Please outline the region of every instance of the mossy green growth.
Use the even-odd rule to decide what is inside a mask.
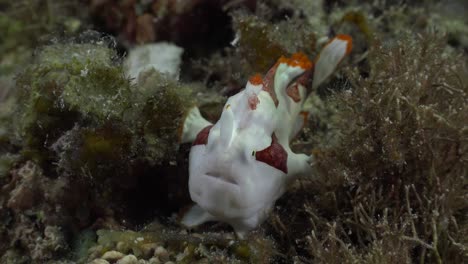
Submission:
[[[122,98],[123,102],[129,103],[132,107],[127,109],[125,104],[121,104],[122,108],[114,108],[123,112],[110,118],[106,116],[91,115],[95,112],[85,112],[82,116],[95,121],[85,126],[80,123],[72,129],[63,134],[54,146],[54,150],[59,154],[60,158],[59,166],[69,172],[78,171],[84,168],[95,177],[101,179],[111,176],[115,179],[119,175],[126,175],[132,168],[134,159],[153,165],[175,159],[179,146],[179,138],[185,114],[194,103],[191,96],[191,89],[154,71],[146,73],[145,78],[130,88],[132,96],[127,94],[127,98]]]
[[[269,35],[269,27],[267,23],[259,21],[257,18],[252,16],[253,17],[246,17],[239,19],[237,26],[240,32],[241,37],[240,46],[245,47],[243,52],[249,63],[256,72],[265,72],[275,60],[286,53],[285,49],[276,43],[272,41]]]
[[[100,120],[111,119],[119,119],[130,104],[130,83],[126,77],[121,65],[113,60],[116,56],[115,51],[103,45],[93,44],[59,44],[45,47],[38,57],[38,63],[43,66],[47,65],[57,71],[66,71],[66,79],[61,92],[59,100],[62,100],[63,106],[80,113],[85,116],[91,116]]]
[[[102,43],[58,43],[42,47],[37,55],[36,62],[52,68],[61,69],[65,69],[75,75],[81,74],[85,69],[93,64],[102,67],[109,67],[113,66],[111,59],[115,56],[115,52],[111,49],[107,47],[107,43],[103,41]]]
[[[315,36],[313,32],[303,26],[304,21],[299,20],[295,18],[288,21],[275,24],[270,23],[261,19],[257,16],[247,15],[240,13],[234,13],[233,18],[234,22],[233,24],[234,28],[237,32],[239,40],[239,50],[242,55],[248,62],[251,68],[251,72],[259,72],[263,73],[267,71],[278,58],[282,56],[287,56],[292,53],[300,51],[307,54],[311,54],[315,45]]]
[[[41,156],[38,152],[44,152],[46,147],[57,140],[63,132],[71,128],[78,122],[85,118],[98,123],[110,118],[119,119],[129,103],[130,85],[124,74],[123,68],[112,60],[115,55],[114,51],[106,47],[104,42],[102,45],[94,44],[72,44],[57,44],[43,47],[38,53],[33,64],[28,67],[18,78],[17,85],[19,89],[18,111],[19,121],[16,126],[17,130],[17,137],[22,138],[26,153],[30,153],[32,157],[37,158]]]
[[[141,75],[137,83],[131,84],[118,57],[113,49],[108,48],[109,43],[105,41],[95,41],[91,43],[60,43],[47,46],[39,49],[33,63],[20,74],[17,80],[18,98],[16,113],[18,121],[14,124],[17,141],[22,143],[22,155],[41,161],[57,159],[60,168],[72,173],[85,169],[92,175],[102,177],[116,173],[109,168],[118,168],[122,173],[129,170],[130,160],[143,160],[155,165],[175,157],[179,146],[179,139],[185,114],[195,104],[190,86],[179,83],[155,71],[148,71]]]
[[[186,113],[196,104],[190,86],[182,84],[154,70],[150,70],[140,74],[137,86],[133,87],[138,104],[134,104],[134,108],[131,115],[126,118],[134,120],[135,129],[141,135],[142,143],[134,146],[140,149],[134,151],[143,151],[145,159],[153,163],[162,160],[166,158],[173,159],[177,153],[180,138]]]
[[[44,40],[46,35],[55,32],[62,32],[62,34],[75,33],[83,23],[77,17],[85,17],[87,12],[82,9],[78,12],[76,12],[81,5],[78,1],[72,0],[65,3],[61,3],[53,1],[33,0],[20,0],[16,1],[0,0],[1,13],[0,18],[0,32],[2,32],[0,44],[0,72],[4,76],[8,76],[17,72],[24,64],[28,64],[31,55],[39,43]]]
[[[129,167],[131,166],[130,159],[134,154],[130,152],[132,141],[132,137],[131,130],[122,123],[114,120],[113,122],[108,122],[97,125],[85,127],[79,127],[77,126],[63,134],[52,146],[52,148],[58,156],[58,161],[57,165],[59,169],[72,174],[82,171],[93,177],[95,182],[101,182],[104,180],[113,178],[117,181],[121,177],[128,174]],[[103,190],[104,195],[112,190],[108,188]]]
[[[82,152],[83,157],[90,161],[95,160],[102,159],[110,161],[118,160],[118,155],[125,151],[128,147],[129,138],[125,134],[118,130],[112,130],[116,128],[110,126],[98,129],[88,130],[82,131],[83,143],[82,148],[83,154]]]

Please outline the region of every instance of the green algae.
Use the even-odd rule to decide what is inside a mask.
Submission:
[[[123,90],[128,89],[128,84],[125,80],[122,69],[117,66],[111,67],[111,50],[103,46],[95,46],[75,44],[65,45],[63,43],[44,47],[36,58],[34,63],[30,66],[17,78],[18,96],[18,103],[17,114],[20,121],[15,124],[17,137],[22,138],[26,155],[38,159],[48,159],[47,146],[55,141],[66,131],[72,128],[82,115],[88,115],[92,112],[92,116],[98,118],[108,117],[111,112],[115,114],[119,105],[113,104],[103,104],[101,100],[112,100],[115,94],[104,92],[114,88],[118,94],[119,89]],[[115,85],[114,80],[119,80],[119,87]],[[104,74],[101,79],[102,73],[108,73],[107,78]],[[113,74],[113,78],[109,78],[108,74]],[[100,96],[95,95],[101,92]]]
[[[239,40],[239,52],[248,62],[251,68],[251,72],[259,72],[264,73],[270,68],[279,57],[286,56],[299,51],[309,54],[314,52],[316,36],[313,31],[303,26],[304,21],[297,19],[293,19],[286,23],[282,22],[273,24],[256,16],[247,15],[240,13],[233,14],[234,22],[234,27],[237,32]]]
[[[240,20],[238,25],[240,34],[240,45],[246,47],[244,53],[245,56],[248,60],[255,72],[265,72],[271,66],[272,62],[281,56],[286,53],[285,49],[276,43],[272,41],[268,30],[270,29],[268,24],[252,17],[248,17]]]
[[[0,150],[2,155],[0,159],[2,181],[19,190],[19,197],[29,197],[12,175],[12,169],[28,160],[33,161],[46,172],[38,178],[45,184],[32,187],[33,193],[41,193],[49,185],[55,189],[46,190],[60,197],[51,196],[44,208],[59,206],[66,211],[61,223],[69,233],[77,227],[77,222],[86,223],[95,215],[105,211],[111,214],[115,211],[123,210],[130,204],[123,199],[139,180],[143,171],[150,171],[175,159],[178,152],[180,131],[185,112],[194,105],[191,86],[180,83],[154,71],[146,73],[142,81],[132,84],[114,49],[112,39],[86,39],[94,33],[86,33],[82,39],[66,40],[39,48],[30,64],[17,76],[15,93],[9,98],[8,104],[1,108],[0,120],[2,129]],[[43,200],[34,205],[34,216],[37,221],[50,221],[50,216],[41,208]],[[31,256],[36,261],[47,260],[49,255]],[[1,201],[8,201],[11,194],[7,191]],[[24,223],[15,218],[19,228]],[[68,195],[62,193],[69,188]]]
[[[17,114],[20,121],[15,125],[17,137],[23,139],[24,154],[31,158],[42,159],[53,156],[47,148],[75,126],[82,127],[79,144],[82,160],[77,160],[83,165],[93,161],[104,162],[105,158],[114,156],[127,157],[143,150],[142,158],[148,161],[159,163],[164,157],[173,157],[178,149],[178,138],[184,114],[194,103],[191,97],[191,88],[180,84],[156,72],[147,73],[140,83],[131,85],[122,66],[113,51],[104,40],[102,43],[84,43],[56,44],[44,47],[39,51],[34,63],[18,77],[17,86],[20,90]]]
[[[140,117],[135,119],[137,127],[142,133],[142,137],[144,141],[144,155],[148,161],[156,162],[166,156],[174,160],[179,145],[173,143],[180,141],[181,130],[183,125],[183,121],[188,109],[196,103],[191,95],[193,90],[187,85],[183,85],[153,70],[140,75],[139,84],[143,103],[139,104],[137,113]]]

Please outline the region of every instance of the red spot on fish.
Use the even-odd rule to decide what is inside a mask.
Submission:
[[[213,126],[214,125],[208,125],[199,132],[196,138],[192,144],[192,146],[199,145],[206,145],[207,143],[208,138],[209,134],[210,131]]]
[[[274,77],[279,63],[276,63],[266,74],[263,80],[263,84],[264,84],[262,89],[270,94],[270,95],[276,106],[278,106],[278,101],[274,88]]]
[[[272,134],[272,142],[270,146],[263,150],[255,152],[255,156],[257,161],[263,162],[277,169],[282,171],[287,174],[288,169],[287,168],[287,157],[288,155],[281,144],[280,145],[275,135],[276,134]]]
[[[255,94],[251,94],[248,99],[248,103],[249,107],[251,110],[255,110],[257,106],[258,103],[260,102],[257,95]]]
[[[299,102],[301,99],[298,85],[299,84],[295,83],[292,85],[287,87],[286,92],[289,97],[295,102]]]
[[[309,116],[309,112],[305,111],[302,111],[298,114],[301,115],[303,118],[303,123],[305,124],[307,121]]]
[[[290,97],[296,102],[300,102],[301,98],[299,89],[299,85],[306,87],[307,82],[310,80],[311,69],[307,70],[291,84],[286,88],[286,94]]]

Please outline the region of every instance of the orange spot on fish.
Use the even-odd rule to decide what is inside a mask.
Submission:
[[[306,70],[311,68],[312,67],[312,63],[304,53],[298,52],[299,53],[294,53],[290,58],[282,57],[277,61],[280,63],[284,63],[292,67],[301,67],[301,68]]]
[[[346,55],[350,54],[350,53],[352,49],[352,37],[348,35],[344,34],[339,34],[334,37],[340,40],[348,42],[347,43],[346,51]]]
[[[257,74],[254,75],[250,77],[249,82],[253,85],[261,85],[263,83],[263,79],[261,75],[257,73]]]

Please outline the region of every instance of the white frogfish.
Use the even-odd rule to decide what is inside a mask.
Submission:
[[[204,119],[196,107],[189,112],[184,123],[181,142],[192,142],[189,159],[189,190],[191,198],[196,204],[183,216],[182,223],[189,228],[210,221],[219,221],[227,223],[233,227],[238,236],[242,237],[263,222],[267,217],[275,202],[285,191],[288,182],[298,176],[311,173],[312,156],[294,153],[290,147],[290,141],[302,129],[306,116],[302,108],[308,94],[305,84],[312,77],[312,90],[321,84],[336,68],[340,62],[351,51],[352,41],[348,35],[338,35],[326,44],[313,64],[303,53],[295,53],[289,58],[281,57],[266,74],[263,78],[258,74],[251,77],[244,89],[227,100],[219,120],[214,125]]]

